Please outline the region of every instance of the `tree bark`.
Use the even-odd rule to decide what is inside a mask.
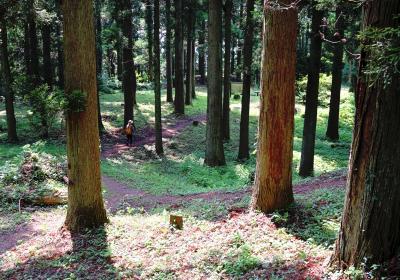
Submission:
[[[105,131],[105,129],[102,121],[100,103],[100,87],[102,80],[102,65],[103,59],[102,36],[102,30],[101,13],[101,9],[102,5],[101,0],[95,0],[95,15],[96,37],[96,68],[97,84],[98,116],[99,132],[101,133]]]
[[[199,70],[200,80],[200,84],[204,85],[206,81],[206,76],[205,49],[206,49],[205,44],[205,32],[206,34],[205,20],[203,19],[200,24],[199,37]]]
[[[258,137],[257,163],[254,188],[252,198],[252,208],[265,212],[269,212],[286,207],[293,202],[292,179],[292,168],[294,121],[295,95],[296,63],[297,11],[297,7],[281,8],[268,5],[274,1],[267,1],[265,5],[263,35],[263,44],[261,78],[261,95]],[[292,0],[285,0],[280,3],[290,5]]]
[[[34,1],[28,1],[29,5],[28,10],[28,17],[29,33],[30,59],[30,68],[32,72],[33,77],[32,78],[32,82],[35,87],[39,85],[40,83],[39,61],[38,50],[38,44],[36,24],[36,13],[34,9]]]
[[[135,84],[134,77],[134,64],[132,55],[133,43],[132,33],[133,29],[132,22],[132,4],[130,0],[123,0],[120,5],[122,10],[121,17],[122,39],[122,84],[124,95],[124,128],[130,120],[134,121],[133,109],[134,105]]]
[[[42,27],[42,31],[43,51],[43,75],[45,83],[49,86],[50,90],[52,88],[53,84],[53,70],[51,60],[51,27],[49,23],[44,23]]]
[[[61,34],[62,26],[62,18],[60,8],[57,0],[56,2],[56,9],[58,21],[55,27],[56,28],[57,56],[57,68],[58,84],[58,88],[59,86],[62,90],[64,87],[64,59],[63,48],[63,44],[62,39],[63,41],[63,35]]]
[[[326,137],[334,141],[339,140],[339,119],[340,99],[341,85],[342,81],[343,57],[344,49],[342,43],[339,43],[334,46],[334,51],[332,71],[332,81],[330,101],[329,113],[327,129],[326,133]],[[342,10],[339,6],[336,11],[336,25],[339,36],[335,36],[335,40],[339,40],[344,37],[344,29],[345,31],[344,21],[342,13]]]
[[[69,94],[76,89],[86,93],[87,97],[86,111],[77,113],[70,112],[67,116],[67,148],[69,185],[68,186],[68,208],[65,224],[68,229],[75,232],[87,228],[91,228],[100,226],[107,222],[107,218],[101,191],[100,161],[97,112],[96,67],[95,44],[95,34],[93,20],[93,6],[91,0],[63,0],[62,5],[64,20],[65,87],[65,93]]]
[[[359,76],[356,95],[356,113],[347,184],[345,205],[340,229],[333,260],[343,268],[351,266],[359,267],[364,263],[368,266],[372,264],[379,264],[394,257],[398,252],[400,245],[400,148],[399,144],[400,132],[400,97],[399,93],[400,81],[400,73],[393,71],[386,77],[381,76],[376,81],[363,72],[373,58],[366,48],[362,48],[361,53]],[[400,13],[400,2],[396,0],[372,0],[363,4],[363,29],[371,27],[377,28],[398,27],[400,23],[399,18],[395,16]],[[372,41],[367,43],[377,43]]]
[[[243,69],[242,64],[242,53],[243,43],[239,37],[237,41],[238,42],[238,46],[236,56],[236,78],[239,82],[241,79],[241,70]],[[240,29],[244,28],[243,27],[243,3],[240,3],[239,16],[239,20],[238,24]]]
[[[0,21],[1,39],[1,44],[0,53],[1,65],[0,63],[3,83],[3,87],[2,87],[5,97],[6,113],[8,142],[14,143],[18,141],[17,133],[16,128],[16,121],[14,109],[14,97],[11,86],[12,80],[11,72],[10,67],[8,49],[8,41],[7,26],[4,18]]]
[[[173,102],[173,95],[172,70],[172,64],[171,43],[171,39],[172,35],[171,28],[171,0],[166,0],[166,68],[167,90],[167,102]]]
[[[192,53],[192,45],[194,44],[193,39],[193,30],[194,26],[193,25],[194,11],[192,5],[193,5],[192,1],[188,1],[187,18],[187,35],[186,58],[186,81],[185,100],[185,104],[188,105],[192,105],[192,69],[193,63],[192,58],[193,60]]]
[[[232,41],[231,34],[231,27],[232,11],[233,5],[232,0],[226,0],[224,8],[225,14],[225,19],[224,24],[225,34],[224,57],[224,76],[223,97],[222,133],[223,140],[230,140],[230,104],[231,86],[230,82],[231,62],[231,39]]]
[[[161,110],[161,95],[160,72],[160,40],[159,36],[160,30],[160,7],[159,0],[154,0],[154,57],[153,55],[154,61],[154,69],[153,67],[154,75],[154,80],[155,102],[155,141],[156,153],[159,155],[163,154],[162,135]]]
[[[147,44],[149,62],[148,65],[148,73],[149,81],[153,81],[153,67],[152,62],[154,61],[153,58],[153,19],[152,4],[152,0],[146,0],[145,17],[146,24]]]
[[[313,2],[312,15],[311,40],[307,87],[306,94],[306,99],[304,123],[302,148],[299,175],[305,177],[314,175],[313,174],[315,140],[317,116],[319,83],[319,78],[321,59],[321,55],[322,41],[320,33],[320,27],[323,16],[323,11],[317,10],[315,6],[316,2]]]
[[[185,104],[184,81],[184,70],[183,47],[183,24],[182,20],[183,14],[183,5],[182,0],[175,0],[175,87],[174,110],[175,114],[182,115],[185,113]]]
[[[208,86],[207,105],[207,117],[206,140],[206,150],[204,163],[209,166],[218,166],[225,165],[225,160],[221,128],[222,116],[221,110],[222,106],[222,58],[221,54],[222,22],[222,0],[209,0],[208,30],[208,69],[207,82]]]
[[[246,25],[244,42],[243,49],[243,75],[242,100],[241,114],[239,147],[238,160],[245,160],[249,158],[249,118],[250,102],[251,80],[251,71],[253,47],[254,27],[253,10],[254,12],[254,0],[246,0]]]
[[[195,47],[195,42],[196,42],[195,38],[193,38],[192,51],[191,49],[192,61],[192,72],[191,77],[192,81],[191,85],[192,85],[191,91],[192,99],[196,99],[196,89],[195,91],[196,80],[195,76],[196,74],[196,70]],[[195,34],[195,32],[192,33]]]

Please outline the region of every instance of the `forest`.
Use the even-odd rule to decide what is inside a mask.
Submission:
[[[9,0],[0,0],[0,279],[151,279],[155,280],[190,279],[350,280],[400,278],[400,0]]]

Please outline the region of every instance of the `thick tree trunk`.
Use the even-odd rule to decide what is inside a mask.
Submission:
[[[216,166],[225,165],[225,159],[223,147],[222,132],[221,130],[222,114],[221,110],[222,106],[222,68],[221,45],[222,32],[221,28],[222,24],[222,0],[209,0],[208,30],[208,69],[207,82],[208,86],[207,107],[207,117],[206,140],[206,150],[204,163],[209,166]]]
[[[224,27],[225,31],[224,59],[224,75],[223,98],[223,107],[222,112],[223,110],[222,121],[222,134],[223,140],[230,140],[230,106],[231,84],[230,85],[231,59],[231,27],[232,11],[233,5],[232,0],[226,0],[224,9],[225,13]]]
[[[400,81],[400,74],[394,71],[387,76],[382,76],[375,80],[364,73],[367,66],[373,59],[365,48],[361,52],[360,68],[356,96],[356,110],[355,125],[350,160],[350,166],[347,183],[346,200],[340,230],[333,261],[342,267],[346,268],[353,265],[359,267],[364,263],[368,265],[381,263],[394,257],[400,247],[400,147],[399,143],[400,135],[400,97],[399,93]],[[371,27],[377,28],[398,27],[400,22],[397,16],[400,12],[400,2],[396,0],[372,0],[363,4],[363,29]],[[377,42],[364,42],[368,44]]]
[[[171,29],[171,0],[166,0],[166,53],[166,68],[167,90],[167,102],[173,102],[173,94],[172,69],[172,64],[171,43],[171,36],[172,38]]]
[[[187,17],[187,36],[186,57],[186,81],[185,100],[185,104],[187,105],[191,105],[192,103],[192,69],[193,63],[192,58],[193,60],[192,53],[192,45],[194,44],[193,37],[193,27],[194,29],[193,22],[194,15],[193,6],[192,8],[193,3],[190,1],[188,2]]]
[[[134,76],[134,66],[132,54],[133,45],[132,30],[133,32],[132,19],[132,4],[130,0],[123,0],[121,4],[121,8],[122,14],[121,18],[122,40],[122,84],[124,95],[124,128],[130,120],[134,121],[133,109],[134,105],[134,96],[135,92],[134,83],[135,85]]]
[[[39,61],[38,50],[38,44],[36,24],[36,13],[34,9],[34,1],[29,1],[30,3],[28,9],[28,19],[29,31],[30,61],[30,68],[32,72],[33,77],[32,78],[32,82],[34,86],[38,86],[40,83]]]
[[[50,24],[45,23],[42,27],[42,31],[43,51],[43,73],[44,81],[49,87],[51,89],[53,85],[53,69],[51,61],[51,28]]]
[[[296,62],[297,9],[292,6],[286,9],[277,8],[269,5],[272,1],[267,1],[264,13],[263,42],[262,62],[260,115],[259,119],[257,161],[256,173],[252,199],[252,207],[265,212],[269,212],[286,207],[293,202],[292,179],[292,168],[294,121]],[[282,4],[291,4],[291,0],[284,0]]]
[[[313,175],[315,140],[317,116],[319,83],[319,78],[321,59],[321,53],[322,41],[320,33],[320,27],[323,16],[323,11],[318,10],[315,6],[316,2],[313,2],[312,15],[311,40],[308,76],[306,95],[305,115],[304,120],[303,137],[301,157],[299,172],[300,176],[304,177]]]
[[[145,14],[146,28],[148,56],[149,60],[148,67],[148,73],[149,81],[153,81],[153,29],[153,19],[152,4],[153,6],[152,0],[146,0],[145,5],[146,3]]]
[[[246,26],[244,42],[243,49],[243,75],[242,100],[241,114],[239,147],[238,160],[245,160],[249,158],[249,118],[250,102],[251,80],[251,71],[253,47],[254,27],[253,10],[254,12],[254,0],[246,0]]]
[[[0,62],[3,85],[3,91],[5,96],[6,114],[7,124],[8,142],[14,143],[18,141],[17,133],[16,128],[16,121],[14,109],[14,97],[11,86],[12,80],[10,66],[9,62],[8,45],[8,40],[7,27],[4,19],[0,21],[1,38],[0,55]]]
[[[161,95],[160,72],[160,37],[159,39],[160,31],[160,7],[159,0],[154,0],[154,61],[154,65],[153,69],[154,73],[154,80],[155,102],[155,132],[156,142],[155,140],[156,153],[159,155],[163,154],[162,135],[161,110]]]
[[[205,44],[205,35],[206,31],[205,20],[203,19],[200,24],[199,37],[199,70],[200,80],[200,84],[204,85],[206,81],[206,76],[205,49],[206,49]]]
[[[330,101],[329,113],[327,129],[326,133],[326,137],[334,141],[339,140],[339,119],[340,97],[341,85],[342,81],[343,57],[344,49],[342,43],[339,43],[334,46],[334,53],[332,71],[332,81]],[[340,35],[335,37],[335,40],[340,40],[338,39],[344,38],[344,20],[341,9],[337,7],[336,14],[336,25],[337,29],[336,32]]]
[[[69,184],[68,189],[68,207],[65,225],[72,231],[79,231],[85,228],[97,227],[103,225],[107,220],[106,212],[104,206],[101,189],[100,159],[99,146],[99,136],[97,120],[96,60],[95,53],[95,34],[93,20],[93,6],[91,0],[63,0],[62,5],[64,23],[65,82],[65,93],[69,94],[75,90],[79,90],[87,94],[87,104],[84,112],[74,113],[70,112],[67,117],[67,147]]]
[[[235,73],[235,54],[236,42],[236,38],[232,38],[232,42],[231,55],[231,68],[230,73],[231,75]]]
[[[98,115],[98,119],[99,129],[100,133],[104,132],[105,129],[102,121],[100,103],[100,87],[102,80],[101,81],[102,71],[103,52],[102,43],[102,32],[101,11],[101,7],[102,5],[101,0],[95,0],[95,15],[96,37],[96,69],[97,83]]]
[[[183,42],[183,23],[182,19],[183,15],[183,5],[182,0],[175,0],[175,87],[174,110],[175,114],[182,115],[185,113],[185,104],[184,81],[184,75]]]

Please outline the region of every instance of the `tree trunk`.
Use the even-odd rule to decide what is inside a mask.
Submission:
[[[101,4],[102,6],[101,0],[95,0],[95,15],[96,37],[96,65],[97,87],[97,92],[98,98],[97,96],[98,104],[98,117],[99,131],[100,133],[104,132],[105,129],[102,121],[100,103],[100,87],[102,80],[101,81],[102,71],[103,52],[102,45],[102,36],[101,8]]]
[[[241,114],[239,147],[238,160],[245,160],[249,158],[249,116],[250,102],[251,80],[251,71],[253,47],[254,27],[253,10],[254,12],[254,0],[246,0],[246,26],[244,42],[243,51],[243,75],[242,100]]]
[[[58,85],[62,90],[64,87],[64,64],[63,43],[62,41],[63,37],[61,33],[62,25],[62,18],[60,8],[57,3],[59,2],[57,0],[56,2],[56,7],[58,22],[55,27],[56,28],[57,56],[57,71],[58,81]]]
[[[100,226],[107,222],[107,218],[102,196],[101,187],[100,160],[97,115],[96,65],[95,48],[95,34],[93,20],[93,6],[91,0],[63,0],[62,5],[64,23],[65,82],[65,91],[67,95],[75,90],[79,90],[87,94],[87,102],[85,111],[77,113],[70,112],[67,116],[67,148],[69,185],[68,186],[68,207],[65,225],[70,231],[79,231],[85,228],[91,228]]]
[[[148,75],[149,81],[153,81],[153,67],[152,62],[154,61],[153,58],[153,19],[152,4],[152,0],[146,0],[145,17],[146,25],[147,43],[149,63],[148,64]]]
[[[269,5],[272,1],[267,1],[264,13],[263,43],[261,81],[261,95],[258,137],[257,163],[254,188],[252,198],[252,207],[265,212],[269,212],[286,207],[293,202],[292,179],[292,168],[294,121],[295,95],[296,63],[297,8],[292,6],[285,9],[278,8]],[[291,0],[284,0],[282,4],[291,4]]]
[[[31,77],[32,76],[32,72],[30,54],[30,49],[29,34],[29,30],[28,17],[27,20],[25,24],[24,25],[24,57],[25,69],[25,73],[27,77]]]
[[[236,58],[237,56],[236,63],[237,63],[236,70],[236,78],[239,82],[241,79],[241,70],[243,69],[242,64],[242,50],[243,44],[239,37],[238,40],[238,44],[237,53]],[[239,22],[238,24],[240,29],[244,28],[243,27],[243,3],[240,3],[239,18]]]
[[[130,120],[134,121],[133,109],[134,105],[134,82],[134,66],[132,54],[133,45],[132,30],[133,32],[132,19],[132,4],[130,0],[123,0],[120,5],[122,13],[121,14],[122,44],[122,84],[124,95],[124,128]]]
[[[231,68],[230,73],[231,75],[235,73],[235,54],[236,42],[236,38],[232,38],[232,42],[231,55]]]
[[[199,66],[200,84],[203,85],[204,85],[206,81],[206,74],[205,55],[205,48],[206,50],[205,43],[205,34],[206,32],[205,21],[204,18],[201,22],[200,26],[199,35]]]
[[[225,13],[225,17],[224,26],[225,30],[224,63],[224,75],[223,98],[223,106],[222,113],[223,111],[222,120],[222,134],[223,140],[230,140],[230,103],[231,87],[230,80],[231,64],[230,66],[231,60],[231,27],[232,11],[233,5],[232,0],[226,0],[224,9]]]
[[[326,137],[334,141],[339,140],[339,119],[340,97],[342,79],[343,59],[343,55],[344,51],[342,43],[339,43],[334,46],[334,53],[332,71],[332,81],[329,113]],[[339,40],[344,37],[344,19],[342,14],[342,10],[338,7],[336,11],[336,25],[339,36],[335,36],[335,40]]]
[[[317,116],[319,83],[319,78],[321,59],[321,52],[322,42],[320,34],[320,27],[323,16],[323,11],[318,10],[315,6],[316,2],[313,2],[312,15],[311,40],[307,87],[306,94],[306,99],[304,123],[302,148],[299,175],[305,177],[314,175],[313,174],[315,140]]]
[[[167,90],[167,102],[173,102],[173,94],[172,87],[173,89],[172,78],[172,64],[171,43],[171,36],[172,38],[171,29],[171,0],[166,0],[166,53],[166,68]]]
[[[362,49],[361,54],[359,76],[356,95],[356,114],[349,168],[345,205],[335,253],[332,261],[345,268],[353,265],[359,267],[364,263],[368,266],[372,264],[379,264],[394,257],[398,252],[400,245],[400,148],[399,144],[400,134],[400,97],[399,93],[400,81],[400,73],[394,71],[375,80],[364,72],[370,61],[375,61],[367,49]],[[367,1],[363,6],[363,29],[372,27],[380,29],[388,27],[398,27],[400,22],[397,16],[400,12],[400,2],[396,0]],[[363,42],[369,44],[377,42]]]
[[[161,95],[160,72],[160,40],[159,36],[160,30],[160,7],[159,0],[154,0],[154,61],[154,65],[153,69],[154,73],[154,80],[155,102],[155,135],[156,139],[155,141],[156,153],[159,155],[163,154],[162,135],[161,110]]]
[[[38,43],[36,25],[36,13],[34,9],[34,1],[27,1],[30,2],[28,10],[28,18],[29,32],[30,60],[30,64],[31,64],[30,68],[32,71],[32,82],[35,87],[39,85],[40,83],[39,61],[38,50]]]
[[[208,69],[207,82],[208,86],[207,105],[207,117],[206,140],[206,150],[204,163],[209,166],[216,166],[225,165],[225,159],[223,147],[222,132],[221,130],[222,114],[221,110],[222,106],[222,69],[221,44],[222,32],[221,28],[222,24],[222,0],[209,0],[208,30]]]
[[[18,141],[17,133],[16,128],[16,121],[14,109],[14,97],[11,86],[12,80],[10,66],[9,62],[8,45],[8,38],[6,22],[3,18],[0,22],[1,40],[0,56],[1,62],[1,71],[3,83],[3,90],[5,98],[7,126],[8,138],[8,142],[14,143]]]
[[[43,51],[43,75],[45,83],[49,86],[50,90],[52,88],[53,84],[53,70],[51,60],[51,28],[50,24],[44,23],[42,27],[42,31]]]
[[[175,114],[182,115],[185,113],[185,104],[184,81],[184,70],[183,47],[183,23],[182,19],[183,15],[183,5],[182,0],[175,0],[175,87],[174,110]]]
[[[123,65],[123,59],[122,40],[122,36],[123,36],[119,30],[119,35],[116,41],[116,45],[115,47],[117,51],[117,76],[118,80],[122,81]]]
[[[195,99],[196,97],[195,84],[196,86],[196,79],[195,77],[196,73],[195,68],[196,70],[195,64],[196,66],[195,53],[195,43],[196,41],[194,37],[192,47],[192,72],[191,76],[192,80],[192,84],[191,82],[192,87],[191,91],[192,99]],[[196,32],[192,33],[195,34],[195,33]]]
[[[192,55],[193,35],[193,24],[194,12],[192,7],[193,3],[190,1],[188,2],[187,17],[187,36],[186,57],[186,81],[185,100],[185,104],[187,105],[191,105],[192,103],[192,65],[193,67]]]

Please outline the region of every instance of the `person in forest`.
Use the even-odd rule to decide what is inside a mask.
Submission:
[[[132,120],[129,120],[128,123],[125,128],[125,133],[127,137],[127,144],[128,146],[132,146],[133,142],[133,134],[135,127]]]

